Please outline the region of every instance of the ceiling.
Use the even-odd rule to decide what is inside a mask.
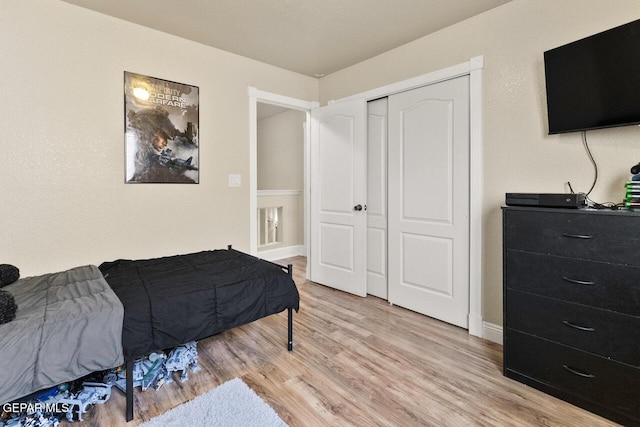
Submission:
[[[506,3],[512,0],[108,0],[63,0],[69,3],[260,61],[303,74],[318,77],[329,74],[372,57]]]

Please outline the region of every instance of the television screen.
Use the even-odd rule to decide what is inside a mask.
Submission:
[[[640,20],[638,20],[545,52],[544,56],[549,134],[577,131],[635,124],[640,123]]]

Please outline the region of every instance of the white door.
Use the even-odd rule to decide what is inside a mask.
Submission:
[[[367,293],[384,299],[388,299],[387,282],[387,98],[382,98],[367,103],[368,116],[367,121],[367,246]]]
[[[359,100],[334,104],[311,111],[311,170],[310,221],[311,227],[310,280],[319,283],[361,296],[366,296],[366,245],[366,104],[364,100]]]
[[[389,207],[388,215],[389,261],[389,302],[468,329],[469,297],[469,77],[465,76],[394,95],[389,97],[389,185],[388,189]]]

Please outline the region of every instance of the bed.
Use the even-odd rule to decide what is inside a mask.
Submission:
[[[105,278],[124,305],[124,320],[122,332],[122,340],[127,372],[132,372],[134,360],[155,350],[171,348],[189,341],[202,339],[273,314],[288,310],[288,350],[292,351],[292,310],[299,310],[299,295],[292,277],[292,265],[284,267],[235,250],[230,246],[225,250],[218,250],[145,260],[121,260],[103,263],[99,267]],[[129,422],[133,417],[133,396],[132,375],[127,375],[127,400],[126,418]]]
[[[143,260],[120,260],[102,263],[98,268],[90,266],[91,271],[100,273],[96,279],[102,283],[105,295],[113,293],[121,304],[122,314],[118,335],[105,336],[101,331],[98,335],[104,339],[106,346],[113,346],[117,353],[119,345],[122,353],[109,355],[113,360],[105,360],[97,370],[115,367],[125,362],[127,372],[132,372],[134,360],[155,351],[164,350],[192,341],[205,338],[284,310],[288,310],[288,327],[287,348],[292,351],[292,310],[299,311],[299,295],[292,277],[292,265],[284,267],[235,250],[230,246],[225,250],[205,251],[191,254]],[[133,394],[132,375],[127,375],[126,420],[133,420]],[[69,360],[90,349],[93,344],[69,352],[62,360]],[[102,351],[96,348],[88,353],[93,357],[101,356]],[[20,313],[24,309],[16,297]],[[42,371],[50,371],[52,367],[44,366]],[[75,376],[58,382],[68,381],[79,376]],[[12,353],[9,360],[19,356]],[[16,289],[23,285],[16,282]],[[0,389],[5,389],[4,384],[0,383]],[[4,358],[5,349],[0,349]]]
[[[117,366],[124,361],[121,337],[123,314],[123,306],[96,266],[83,266],[61,272],[25,278],[3,288],[14,296],[18,309],[14,321],[0,325],[0,403],[6,403],[39,390],[78,378],[93,372]]]

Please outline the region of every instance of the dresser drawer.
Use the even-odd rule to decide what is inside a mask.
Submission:
[[[505,283],[508,288],[527,292],[636,316],[640,316],[640,267],[588,261],[519,251],[507,250],[505,254]]]
[[[513,329],[563,344],[640,368],[640,318],[553,299],[534,295],[508,289],[506,301],[506,325],[509,329]]]
[[[527,210],[504,210],[505,249],[510,249],[584,259],[640,266],[640,221],[635,216],[579,213]]]
[[[505,348],[505,369],[529,377],[556,389],[608,408],[614,411],[640,421],[640,407],[638,395],[640,388],[640,370],[552,342],[507,329],[504,342]]]

